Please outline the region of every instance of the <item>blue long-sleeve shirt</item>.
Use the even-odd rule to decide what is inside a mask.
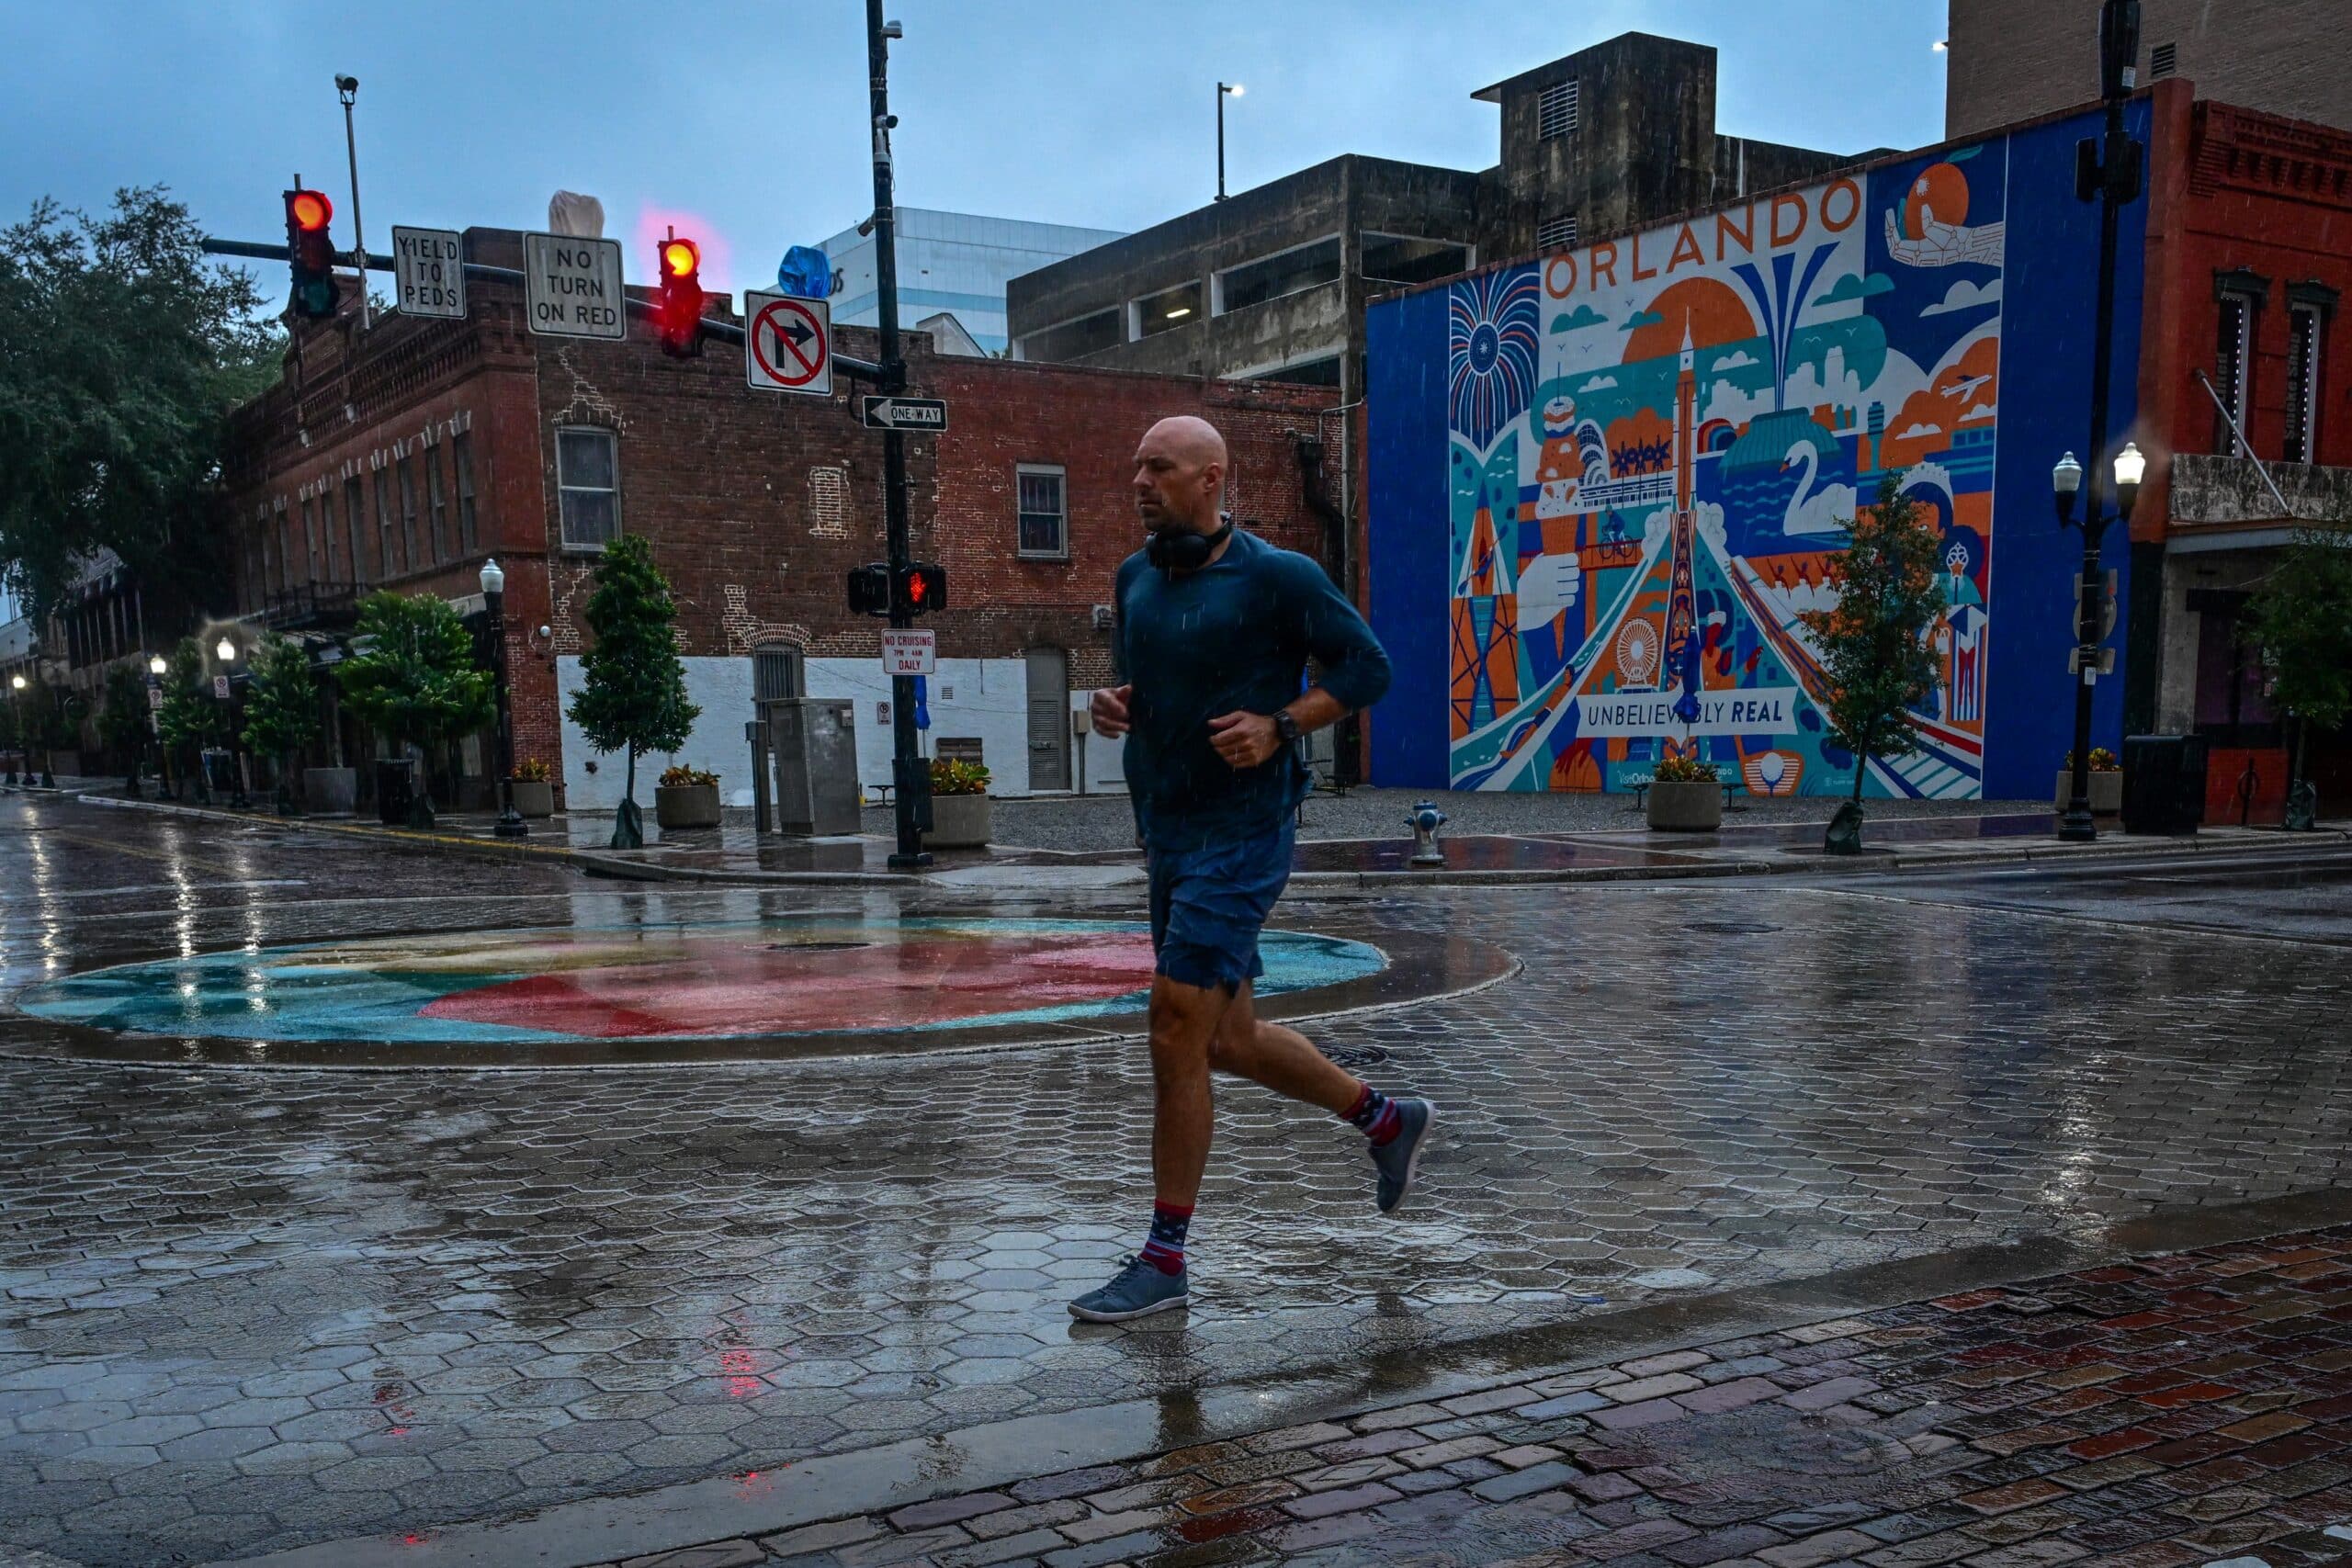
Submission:
[[[1319,684],[1351,712],[1369,706],[1386,692],[1391,677],[1389,660],[1364,621],[1314,560],[1236,529],[1219,559],[1199,571],[1170,576],[1138,552],[1122,564],[1116,581],[1117,628],[1114,648],[1121,678],[1132,686],[1124,769],[1140,827],[1153,847],[1175,851],[1271,829],[1304,797],[1307,779],[1295,748],[1283,747],[1268,763],[1238,771],[1216,753],[1208,722],[1237,710],[1271,716],[1300,695],[1309,657],[1320,666]]]

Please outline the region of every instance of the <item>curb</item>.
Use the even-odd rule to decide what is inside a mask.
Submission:
[[[2317,843],[2352,843],[2352,829],[2324,826],[2305,833],[2222,828],[2180,837],[2127,837],[2114,833],[2089,846],[2019,840],[2013,848],[1930,853],[1867,848],[1857,857],[1832,857],[1819,853],[1688,860],[1685,863],[1563,868],[1305,871],[1293,874],[1287,887],[1313,891],[1430,886],[1564,886],[1850,873],[1897,875],[2006,864],[2044,866],[2074,861],[2179,856],[2217,852],[2299,852]],[[899,872],[720,870],[662,865],[573,847],[405,829],[303,817],[281,817],[96,794],[31,790],[108,807],[333,834],[381,843],[413,852],[446,852],[562,864],[584,875],[617,881],[713,886],[870,886],[905,890],[939,885],[921,874]],[[1663,850],[1653,852],[1697,855],[1702,851]]]

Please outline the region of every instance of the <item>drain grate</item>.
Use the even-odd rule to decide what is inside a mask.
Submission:
[[[767,943],[767,951],[832,952],[863,949],[872,946],[870,942],[860,941],[808,941]]]

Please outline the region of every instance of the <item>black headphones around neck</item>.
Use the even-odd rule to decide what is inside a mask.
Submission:
[[[1229,515],[1224,515],[1216,532],[1205,535],[1191,531],[1179,533],[1167,530],[1155,530],[1147,537],[1147,556],[1150,564],[1167,573],[1196,571],[1206,566],[1218,547],[1234,533],[1234,523]]]

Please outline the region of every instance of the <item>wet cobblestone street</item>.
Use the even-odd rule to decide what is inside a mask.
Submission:
[[[2345,882],[2252,878],[2173,889],[1941,878],[1849,888],[1781,881],[1450,888],[1284,901],[1274,924],[1486,976],[1470,953],[1500,952],[1517,967],[1497,982],[1310,1027],[1375,1083],[1430,1095],[1445,1133],[1404,1216],[1377,1219],[1361,1144],[1347,1128],[1245,1085],[1220,1086],[1216,1145],[1193,1235],[1194,1308],[1124,1330],[1073,1325],[1062,1303],[1135,1247],[1146,1205],[1149,1077],[1141,1049],[1107,1022],[1046,1025],[1046,1043],[600,1068],[375,1070],[72,1060],[74,1027],[11,1013],[0,1030],[0,1543],[93,1565],[217,1560],[368,1532],[432,1529],[1029,1416],[1293,1374],[1497,1358],[1512,1337],[1656,1305],[2035,1237],[2084,1235],[2160,1207],[2219,1205],[2344,1187],[2351,1110]],[[546,929],[662,931],[790,917],[1134,919],[1125,891],[975,903],[968,893],[631,887],[526,865],[396,854],[359,843],[14,798],[0,803],[0,934],[10,991],[98,967],[284,944]]]

